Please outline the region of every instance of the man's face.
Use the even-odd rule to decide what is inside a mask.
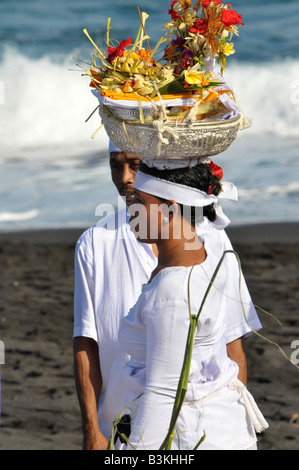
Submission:
[[[126,198],[126,202],[127,206],[133,203],[134,197],[133,189],[135,177],[139,167],[141,161],[141,157],[135,155],[124,153],[120,153],[112,152],[110,155],[110,164],[112,179],[120,195]]]

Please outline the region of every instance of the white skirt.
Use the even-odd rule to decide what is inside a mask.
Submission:
[[[196,450],[257,450],[257,443],[256,432],[260,432],[267,428],[268,424],[258,408],[252,396],[242,382],[237,379],[229,385],[206,396],[203,399],[191,402],[185,401],[177,421],[173,440],[171,450],[194,450],[200,440],[205,436],[204,440]],[[130,445],[122,444],[118,441],[115,447],[118,450],[131,450]],[[138,406],[131,415],[131,424],[133,426]]]
[[[174,450],[193,450],[204,435],[205,437],[197,450],[257,450],[257,444],[256,432],[260,432],[267,428],[268,424],[258,408],[252,396],[244,385],[238,379],[228,386],[207,396],[203,399],[195,402],[185,402],[182,408],[176,427],[176,433],[174,437],[172,448]]]

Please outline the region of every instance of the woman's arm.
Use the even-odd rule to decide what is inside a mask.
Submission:
[[[98,419],[98,404],[102,383],[98,347],[97,343],[93,339],[85,337],[76,337],[73,342],[74,354],[74,371],[77,394],[81,411],[82,425],[82,429],[84,438],[83,445],[83,450],[107,450],[107,440],[103,435],[100,430]]]
[[[227,344],[227,351],[228,357],[236,363],[239,367],[239,373],[238,377],[240,381],[244,383],[245,386],[247,386],[247,362],[245,350],[244,339],[240,338],[236,340],[231,342],[232,343]]]

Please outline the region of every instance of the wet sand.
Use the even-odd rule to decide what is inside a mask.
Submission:
[[[73,294],[74,275],[73,264],[75,243],[82,229],[0,234],[0,254],[1,266],[0,289],[0,338],[5,344],[5,365],[1,366],[1,415],[0,450],[80,450],[82,441],[80,415],[74,384],[72,358]],[[259,313],[264,327],[262,333],[272,341],[278,342],[288,356],[294,353],[299,363],[299,279],[298,270],[299,248],[299,224],[290,224],[287,229],[278,224],[230,228],[229,234],[236,250],[241,258],[243,270],[255,304],[274,315],[282,324],[283,328],[267,314]],[[247,340],[248,374],[248,385],[271,427],[259,437],[259,450],[299,450],[299,371],[283,357],[276,347],[253,335]],[[298,347],[291,349],[292,341],[298,341]]]

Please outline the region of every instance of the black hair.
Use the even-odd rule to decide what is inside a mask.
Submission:
[[[180,184],[201,190],[201,191],[218,196],[222,189],[221,184],[217,176],[213,174],[209,166],[205,164],[199,164],[195,166],[177,169],[164,170],[160,170],[154,167],[149,167],[145,164],[141,163],[139,168],[142,172],[161,179],[178,184]],[[212,223],[216,218],[216,213],[214,208],[214,204],[212,204],[203,208],[203,216],[206,216]],[[191,207],[191,217],[190,222],[195,223],[195,208]],[[182,215],[183,213],[183,206],[179,204]]]

